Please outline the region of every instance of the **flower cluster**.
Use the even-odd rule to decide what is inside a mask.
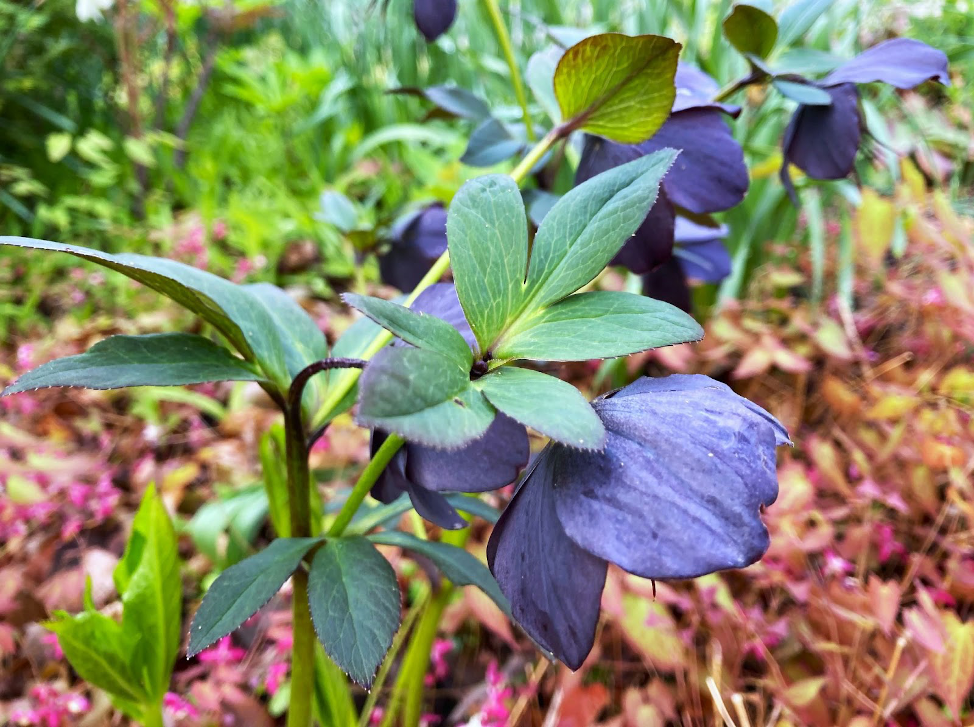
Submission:
[[[50,684],[36,684],[30,691],[31,708],[15,709],[10,714],[10,724],[19,727],[60,727],[76,723],[80,715],[89,709],[89,702],[84,696],[76,693],[60,691]]]

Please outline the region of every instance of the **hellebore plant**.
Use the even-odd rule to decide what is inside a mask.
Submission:
[[[239,285],[188,265],[138,254],[109,254],[72,245],[22,238],[0,238],[0,245],[66,253],[122,273],[198,314],[219,336],[173,333],[111,336],[82,354],[49,362],[17,379],[3,395],[58,385],[106,389],[134,386],[173,386],[225,380],[257,382],[283,412],[286,493],[268,491],[269,501],[288,504],[273,519],[278,536],[267,548],[226,568],[207,591],[188,631],[190,657],[236,630],[291,579],[294,632],[288,725],[304,727],[329,704],[313,698],[322,679],[340,669],[367,688],[384,679],[408,629],[399,632],[403,600],[394,571],[375,545],[393,545],[426,557],[449,579],[420,615],[399,674],[406,693],[404,723],[418,722],[425,665],[452,585],[477,585],[515,618],[542,648],[576,668],[591,649],[607,562],[649,578],[683,578],[750,564],[763,554],[769,539],[758,514],[776,495],[775,448],[788,438],[773,417],[705,376],[641,379],[590,404],[574,386],[530,364],[609,358],[700,339],[704,332],[688,314],[665,302],[626,292],[584,291],[643,226],[662,192],[674,206],[709,210],[744,192],[733,149],[730,192],[720,178],[695,190],[686,182],[690,166],[708,163],[665,146],[686,122],[730,139],[714,104],[675,104],[678,44],[662,37],[609,34],[586,39],[562,54],[551,83],[561,119],[508,175],[483,175],[462,185],[446,211],[447,248],[402,303],[348,293],[345,302],[366,315],[330,348],[313,319],[282,290],[269,284]],[[650,145],[587,179],[550,206],[532,240],[519,184],[553,148],[577,130],[612,144]],[[308,465],[309,449],[333,419],[357,403],[356,422],[373,431],[371,460],[334,516],[322,517]],[[550,438],[490,538],[489,569],[462,547],[467,530],[433,541],[388,528],[409,507],[446,530],[465,528],[459,512],[484,513],[483,502],[453,493],[475,493],[508,485],[529,459],[526,427]],[[166,650],[147,698],[163,696]],[[359,511],[369,493],[385,505]],[[455,286],[436,283],[451,266]],[[123,571],[120,592],[135,582]],[[330,661],[315,651],[315,633]]]

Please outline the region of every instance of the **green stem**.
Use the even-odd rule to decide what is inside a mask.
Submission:
[[[425,691],[425,675],[428,670],[432,648],[443,613],[453,593],[453,585],[445,581],[424,612],[411,640],[407,657],[408,669],[404,670],[406,699],[401,724],[405,727],[417,727],[423,711]]]
[[[290,701],[287,720],[288,727],[310,727],[312,716],[312,701],[314,689],[314,632],[309,609],[307,572],[300,568],[293,574],[292,617],[293,636]],[[293,391],[285,415],[285,440],[287,479],[291,529],[292,537],[311,537],[310,497],[311,481],[308,460],[307,438],[303,426],[301,410],[301,386]]]
[[[163,707],[161,702],[155,704],[149,705],[144,709],[142,724],[146,727],[164,727],[165,723],[163,712]]]
[[[361,474],[334,522],[328,530],[328,537],[340,537],[347,527],[364,499],[381,474],[388,463],[404,443],[403,439],[395,434],[390,434],[380,447]]]
[[[513,48],[507,28],[503,20],[497,0],[484,0],[484,4],[489,15],[498,41],[509,69],[513,87],[518,103],[522,110],[528,140],[533,142],[536,138],[532,124],[526,95],[520,71],[515,58]]]
[[[752,72],[747,75],[735,81],[730,83],[718,91],[713,98],[713,103],[719,103],[724,101],[741,89],[753,84],[766,77],[766,75],[760,72]]]

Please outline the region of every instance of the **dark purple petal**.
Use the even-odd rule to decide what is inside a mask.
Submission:
[[[403,218],[392,230],[389,251],[379,259],[380,273],[383,281],[402,290],[410,290],[416,286],[435,261],[447,248],[446,225],[446,210],[438,203]]]
[[[663,190],[642,224],[609,264],[624,266],[638,274],[647,273],[670,258],[673,246],[674,210]],[[585,143],[575,179],[577,185],[607,170],[635,159],[642,155],[637,146],[619,144],[589,134],[585,139]]]
[[[674,257],[642,277],[643,295],[669,303],[689,313],[692,311],[692,300],[689,288],[679,260]]]
[[[832,104],[828,106],[799,106],[784,133],[783,142],[784,162],[782,172],[786,175],[788,162],[794,164],[814,179],[840,179],[848,175],[853,167],[861,136],[857,89],[852,83],[824,89],[832,96]]]
[[[741,112],[741,106],[720,103],[716,103],[712,100],[720,89],[716,80],[694,66],[680,62],[678,66],[675,78],[676,94],[672,109],[673,113],[691,108],[711,108],[718,109],[736,118]]]
[[[680,216],[676,221],[675,230],[676,248],[674,253],[679,260],[683,273],[687,278],[709,282],[719,282],[731,273],[731,256],[721,240],[727,235],[727,227],[722,225],[714,227],[699,224]]]
[[[935,80],[949,86],[948,58],[943,52],[917,40],[905,38],[897,38],[879,43],[841,65],[826,76],[822,83],[831,86],[844,83],[859,83],[884,82],[900,89],[912,88],[928,80]]]
[[[545,451],[540,457],[493,529],[487,547],[488,562],[501,590],[509,600],[514,618],[533,640],[573,669],[579,668],[592,648],[599,616],[601,596],[607,571],[606,562],[577,546],[566,534],[555,512],[549,459]]]
[[[477,345],[475,336],[465,317],[456,292],[455,287],[452,283],[436,283],[425,289],[416,299],[410,309],[435,316],[447,322],[459,331],[472,350],[477,351]],[[397,339],[395,345],[407,345]]]
[[[662,185],[673,204],[697,214],[706,214],[732,208],[742,201],[749,185],[749,177],[742,150],[718,110],[699,108],[674,113],[652,138],[637,147],[645,154],[669,147],[680,150],[680,154],[664,179]]]
[[[457,11],[457,0],[414,0],[414,17],[416,25],[428,42],[433,42],[451,26],[455,19]]]
[[[516,480],[518,474],[527,463],[530,453],[529,439],[525,427],[504,414],[498,413],[484,436],[457,450],[440,450],[410,444],[406,446],[407,451],[405,472],[408,480],[429,490],[441,492],[480,492],[498,489]]]
[[[441,494],[426,489],[412,482],[406,477],[405,470],[411,448],[419,445],[406,444],[395,454],[374,484],[370,492],[373,498],[387,504],[397,499],[404,492],[408,493],[410,500],[418,514],[427,520],[446,529],[460,529],[468,524]],[[370,446],[371,455],[374,456],[388,435],[383,431],[373,431]]]
[[[553,448],[549,464],[557,514],[569,537],[584,549],[642,577],[663,579],[690,578],[725,569],[746,567],[759,559],[769,546],[769,536],[759,514],[778,494],[775,449],[788,436],[772,416],[708,377],[676,375],[657,380],[645,378],[593,404],[606,426],[608,437],[605,452],[591,453],[560,447]]]
[[[414,508],[421,517],[447,530],[459,530],[469,525],[442,494],[428,490],[407,480],[407,491]]]

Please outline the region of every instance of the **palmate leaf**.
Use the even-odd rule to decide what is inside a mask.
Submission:
[[[103,265],[155,290],[197,314],[220,331],[247,360],[258,364],[271,380],[284,389],[289,382],[284,349],[273,318],[256,298],[242,287],[208,272],[171,260],[127,253],[114,255],[78,246],[26,238],[1,236],[0,245],[68,253],[76,257]]]
[[[187,655],[191,657],[236,629],[268,602],[277,592],[298,566],[309,550],[322,540],[318,538],[277,538],[264,550],[224,570],[210,587],[194,617],[191,627]]]
[[[653,35],[629,36],[616,33],[608,33],[589,37],[569,48],[559,61],[554,76],[554,92],[560,106],[562,119],[573,129],[580,129],[621,143],[632,144],[645,141],[663,124],[669,115],[675,96],[675,76],[680,45],[668,38]]]
[[[51,387],[81,387],[93,389],[110,389],[134,386],[172,386],[217,381],[261,381],[265,378],[256,371],[254,366],[234,356],[230,352],[201,336],[181,333],[167,333],[136,336],[116,335],[97,343],[85,353],[53,360],[23,375],[0,394],[4,396],[26,391]]]
[[[491,598],[505,614],[510,615],[510,608],[508,600],[501,592],[496,581],[487,566],[466,550],[446,543],[424,540],[402,531],[390,530],[368,536],[369,540],[375,543],[400,547],[427,557],[457,586],[473,585],[479,588]]]
[[[326,652],[354,681],[366,687],[370,686],[399,626],[401,614],[401,596],[395,572],[388,562],[367,539],[359,536],[330,540],[316,553],[311,566],[308,585],[310,609],[315,629]]]
[[[494,353],[495,344],[507,329],[517,329],[522,321],[565,298],[594,279],[642,223],[657,196],[661,180],[677,154],[668,148],[611,169],[581,184],[556,202],[543,220],[533,244],[529,263],[524,205],[515,184],[507,176],[487,176],[470,181],[461,188],[450,207],[448,219],[449,246],[458,296],[482,351]],[[636,345],[623,353],[644,350]]]
[[[475,385],[495,407],[517,421],[555,440],[580,449],[599,449],[605,444],[605,429],[592,407],[574,386],[555,377],[532,370],[510,367],[503,367],[479,379]]]

